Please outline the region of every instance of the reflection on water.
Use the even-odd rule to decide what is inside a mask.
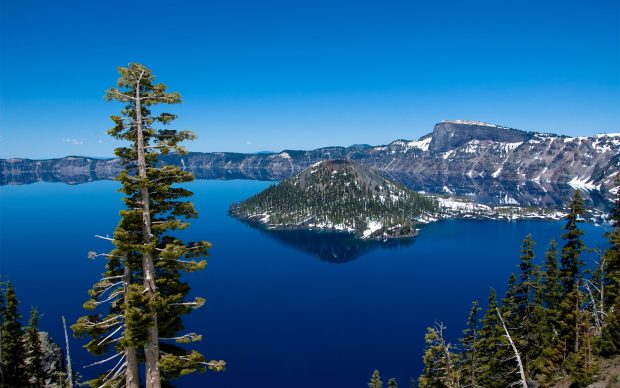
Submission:
[[[390,178],[405,185],[412,190],[433,193],[439,193],[470,197],[478,202],[489,205],[508,205],[533,206],[547,208],[564,208],[570,201],[576,189],[566,183],[556,183],[525,181],[500,180],[492,178],[460,176],[436,176],[431,179],[427,176],[423,176],[407,173],[397,173],[391,172],[385,174]],[[586,191],[581,190],[581,194],[587,207],[609,212],[613,207],[612,197],[598,190]]]
[[[413,190],[431,193],[451,194],[470,197],[481,203],[492,205],[512,204],[524,206],[537,206],[547,208],[562,208],[567,205],[575,190],[571,185],[542,182],[499,180],[492,178],[460,176],[446,176],[440,175],[432,176],[409,173],[379,171],[389,177]],[[20,185],[38,182],[61,182],[69,184],[79,184],[99,180],[113,179],[117,172],[114,168],[101,170],[85,169],[62,170],[50,172],[32,171],[23,171],[18,174],[9,174],[5,172],[0,175],[0,185]],[[272,181],[284,180],[291,174],[291,170],[277,171],[262,168],[234,169],[205,168],[192,171],[197,179],[232,180],[242,179]],[[606,212],[610,211],[613,206],[612,195],[595,190],[581,192],[587,206]]]
[[[388,249],[393,249],[412,245],[415,241],[415,237],[379,240],[363,240],[354,237],[352,233],[333,231],[307,230],[305,229],[268,229],[264,225],[253,222],[241,221],[245,224],[259,230],[270,238],[301,251],[317,257],[321,260],[332,263],[345,263],[353,260],[371,251],[379,248]]]

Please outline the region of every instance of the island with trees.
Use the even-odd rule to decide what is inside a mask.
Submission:
[[[415,192],[392,180],[351,160],[328,160],[318,162],[294,176],[268,188],[240,203],[232,203],[228,213],[240,219],[272,229],[301,229],[347,231],[362,239],[383,239],[415,236],[419,230],[417,226],[448,218],[489,219],[511,220],[520,219],[561,219],[566,213],[558,210],[506,205],[500,206],[485,205],[466,198]]]

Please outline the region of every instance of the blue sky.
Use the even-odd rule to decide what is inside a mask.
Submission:
[[[519,128],[577,135],[620,131],[620,1],[560,1],[363,1],[270,1],[66,1],[0,0],[0,157],[44,158],[71,155],[110,156],[115,145],[105,133],[121,106],[103,101],[103,91],[116,83],[116,67],[137,61],[151,68],[161,82],[183,95],[184,103],[168,109],[180,116],[177,127],[194,130],[200,138],[187,147],[195,151],[253,151],[314,148],[327,145],[382,144],[400,138],[414,139],[431,131],[434,124],[444,119],[480,120]]]

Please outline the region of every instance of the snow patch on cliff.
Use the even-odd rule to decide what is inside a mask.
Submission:
[[[432,139],[430,136],[422,140],[414,141],[407,143],[407,147],[408,149],[412,148],[416,148],[421,150],[422,151],[428,151],[430,143]]]
[[[363,238],[367,238],[369,237],[375,232],[383,228],[383,224],[377,221],[369,221],[367,225],[367,229],[363,231]]]
[[[596,190],[600,190],[600,185],[595,185],[589,181],[591,180],[587,178],[574,177],[571,181],[568,182],[569,185],[574,188],[577,189],[588,191]]]

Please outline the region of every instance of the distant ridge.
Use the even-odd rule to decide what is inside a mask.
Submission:
[[[382,172],[398,180],[404,176],[412,186],[424,187],[429,190],[446,188],[450,191],[501,196],[507,195],[503,187],[521,187],[518,192],[529,191],[527,202],[544,199],[555,185],[566,185],[609,198],[614,189],[614,178],[620,169],[620,134],[603,134],[586,137],[572,137],[520,130],[504,126],[469,120],[445,120],[435,125],[432,132],[416,140],[397,140],[387,145],[371,146],[363,144],[346,147],[326,147],[309,151],[289,150],[273,153],[248,154],[224,152],[204,153],[194,152],[184,156],[168,155],[166,162],[182,165],[200,177],[266,179],[284,179],[301,171],[320,160],[341,159],[353,160],[365,167]],[[40,181],[59,181],[69,183],[78,183],[101,179],[111,179],[121,169],[118,160],[81,157],[70,157],[49,160],[0,159],[0,184],[19,184]],[[507,196],[506,201],[521,202]],[[547,198],[557,204],[558,198]],[[563,198],[571,193],[563,193]]]

